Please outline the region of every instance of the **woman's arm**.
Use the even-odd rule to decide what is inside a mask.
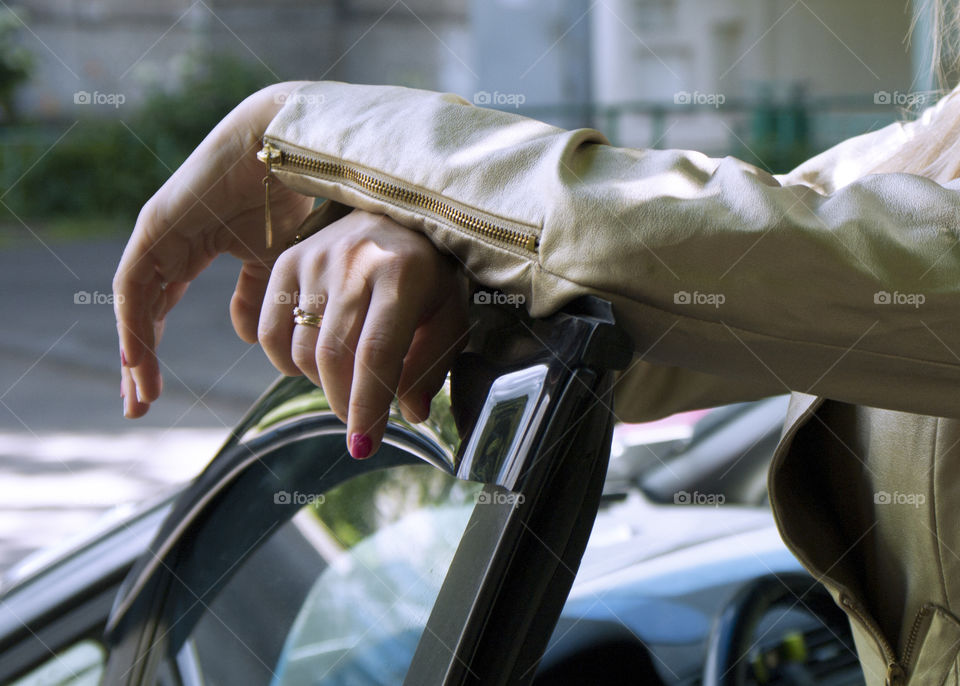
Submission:
[[[615,407],[618,417],[627,421],[644,421],[661,417],[675,412],[727,403],[751,400],[784,392],[784,386],[778,379],[741,376],[729,377],[707,374],[686,368],[652,364],[639,357],[620,375],[615,386]],[[951,93],[910,121],[898,122],[844,141],[803,163],[788,173],[773,176],[782,185],[805,185],[823,194],[832,193],[846,185],[861,178],[900,151],[931,124],[954,94]]]
[[[952,321],[960,303],[959,196],[955,189],[905,174],[869,175],[826,195],[807,185],[781,186],[773,176],[732,158],[717,160],[692,152],[617,149],[591,130],[566,131],[510,114],[474,108],[457,97],[401,88],[358,86],[325,82],[305,85],[272,122],[265,138],[284,153],[272,174],[299,193],[322,196],[391,217],[406,226],[423,232],[442,250],[456,257],[474,280],[523,296],[533,316],[548,314],[579,294],[592,293],[608,298],[647,363],[693,369],[705,374],[743,379],[757,389],[811,392],[857,403],[925,413],[960,416],[953,390],[960,377],[960,330]]]
[[[543,315],[583,292],[609,297],[637,343],[637,360],[618,382],[616,410],[622,419],[642,420],[678,410],[758,397],[794,388],[887,406],[951,413],[950,386],[957,372],[949,328],[946,312],[955,297],[949,249],[938,262],[935,254],[952,239],[957,201],[953,191],[904,174],[871,178],[838,192],[843,179],[860,176],[906,141],[924,122],[892,127],[845,143],[778,179],[808,185],[780,188],[777,179],[735,160],[711,160],[697,153],[621,150],[609,147],[595,131],[567,132],[516,116],[475,108],[456,97],[396,88],[313,83],[289,98],[298,84],[275,85],[250,97],[225,119],[143,209],[115,277],[126,416],[141,416],[161,391],[155,352],[165,317],[197,273],[222,251],[244,260],[230,312],[239,335],[249,342],[260,338],[268,352],[279,346],[271,320],[290,328],[291,312],[272,311],[266,281],[321,258],[338,263],[368,239],[370,230],[394,233],[407,248],[392,252],[393,270],[409,273],[416,235],[366,215],[349,220],[351,240],[329,242],[323,231],[306,249],[287,254],[285,270],[270,270],[318,194],[389,215],[422,232],[462,264],[476,281],[524,295],[531,312]],[[428,328],[420,325],[438,305],[428,292],[408,299],[396,281],[380,280],[386,294],[405,299],[406,317],[416,324],[411,358],[357,365],[351,388],[371,388],[373,380],[446,358],[424,356],[416,338],[429,330],[431,343],[454,347],[460,332],[437,317]],[[872,287],[909,279],[930,262],[935,267],[919,277],[937,298],[931,317],[920,322],[908,306],[872,308]],[[264,166],[255,156],[270,119],[270,134],[287,152],[272,174],[290,186],[270,183],[275,245],[264,246]],[[355,349],[318,348],[314,364],[293,364],[290,335],[273,354],[280,369],[323,379],[321,358],[355,361]],[[360,348],[368,341],[397,343],[396,331],[366,309]],[[365,417],[379,417],[379,400],[344,386],[338,409],[365,405]],[[342,217],[347,206],[329,202],[305,222],[318,228]],[[418,392],[433,384],[431,377],[400,394],[406,414],[419,415]],[[361,277],[372,277],[384,263],[379,258],[356,263]],[[340,286],[326,273],[313,275],[313,286],[335,293]],[[298,168],[290,152],[304,153]]]

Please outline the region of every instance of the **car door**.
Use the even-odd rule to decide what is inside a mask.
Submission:
[[[0,602],[0,685],[27,686],[38,684],[80,686],[98,684],[105,665],[107,652],[103,639],[104,628],[119,587],[134,561],[154,537],[169,508],[169,496],[164,496],[129,513],[101,523],[100,528],[87,532],[87,538],[34,558],[5,577]]]
[[[249,414],[206,471],[181,495],[157,536],[124,582],[108,626],[109,659],[104,683],[129,685],[165,682],[189,684],[243,683],[288,686],[309,683],[501,684],[530,682],[575,576],[597,510],[610,450],[612,372],[630,361],[630,347],[613,322],[609,303],[586,297],[546,320],[529,320],[514,308],[478,306],[469,349],[456,361],[448,391],[435,400],[429,421],[412,427],[394,411],[380,453],[366,461],[351,460],[345,450],[345,426],[329,411],[321,391],[302,379],[281,379]]]

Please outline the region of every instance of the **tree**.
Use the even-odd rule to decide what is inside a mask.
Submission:
[[[32,55],[19,43],[18,34],[23,22],[12,9],[5,7],[0,13],[0,107],[3,113],[2,118],[8,121],[16,119],[15,104],[15,92],[29,78],[32,65]]]

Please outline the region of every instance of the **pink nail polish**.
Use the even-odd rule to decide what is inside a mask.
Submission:
[[[124,352],[121,348],[120,352],[121,362],[122,366],[127,367],[128,365],[127,360]]]
[[[350,436],[349,443],[349,449],[352,456],[356,459],[365,459],[370,455],[372,444],[370,438],[364,434],[355,433]]]

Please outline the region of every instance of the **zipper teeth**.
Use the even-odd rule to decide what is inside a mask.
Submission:
[[[538,239],[535,235],[502,226],[465,212],[449,203],[429,196],[424,193],[381,180],[365,172],[341,163],[333,162],[309,156],[301,153],[280,151],[278,164],[294,167],[319,175],[336,177],[349,180],[366,191],[420,207],[474,233],[524,249],[530,252],[536,252],[538,248]]]
[[[901,664],[897,661],[895,653],[891,645],[886,638],[879,630],[871,618],[861,611],[858,605],[851,600],[848,596],[844,595],[841,599],[842,604],[855,614],[858,618],[870,631],[880,646],[885,658],[887,662],[888,672],[894,667],[902,670]]]
[[[885,680],[887,686],[891,686],[902,683],[905,679],[905,673],[903,668],[896,658],[896,654],[891,645],[871,617],[860,610],[859,606],[853,601],[847,593],[841,590],[839,594],[840,604],[851,611],[868,631],[879,646],[887,669]],[[807,569],[815,569],[808,556],[801,550],[792,544],[788,543],[788,547]],[[796,433],[799,423],[794,423],[781,442],[791,440]],[[782,453],[779,460],[775,460],[771,466],[771,470],[777,469],[782,461]]]
[[[905,665],[909,665],[916,639],[919,633],[921,623],[929,611],[928,606],[922,606],[913,623],[906,645],[902,662]]]

